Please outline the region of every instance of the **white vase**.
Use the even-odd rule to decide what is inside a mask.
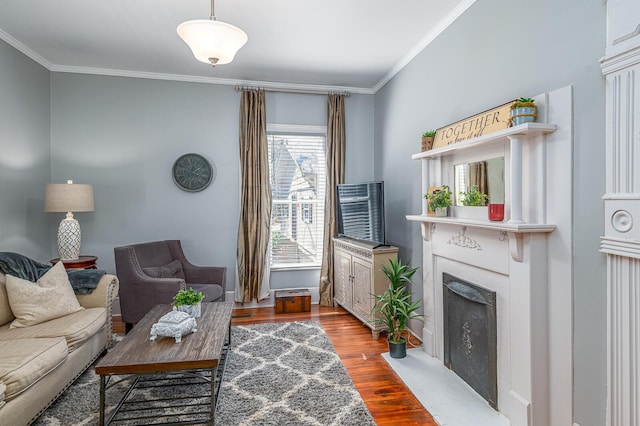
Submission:
[[[442,207],[444,208],[435,208],[436,216],[442,217],[446,217],[448,215],[447,212],[447,207]]]
[[[201,315],[201,302],[199,302],[195,305],[178,305],[177,308],[178,311],[186,312],[188,314],[193,318],[199,318]]]

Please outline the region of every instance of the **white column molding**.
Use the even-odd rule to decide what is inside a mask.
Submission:
[[[430,162],[430,158],[425,158],[421,159],[422,165],[421,169],[422,189],[422,195],[427,194],[429,186],[430,178],[430,167],[429,169]],[[423,197],[422,198],[422,214],[427,216],[428,210],[428,200]]]
[[[515,135],[513,136],[509,136],[511,153],[510,163],[511,195],[511,217],[508,223],[525,223],[522,219],[522,143],[520,135]]]
[[[607,260],[608,276],[608,308],[607,312],[608,332],[607,340],[608,356],[607,383],[609,383],[607,402],[607,425],[613,426],[632,425],[640,425],[640,414],[638,404],[638,395],[640,395],[640,380],[638,368],[640,364],[640,325],[638,321],[640,314],[640,260],[622,256],[609,255]]]
[[[623,426],[640,424],[640,370],[640,265],[640,132],[640,52],[640,1],[607,0],[607,42],[605,56],[601,61],[602,71],[606,78],[606,193],[603,197],[605,209],[605,234],[601,239],[601,251],[607,255],[607,426]]]

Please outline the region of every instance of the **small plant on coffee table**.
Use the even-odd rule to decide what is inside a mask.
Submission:
[[[187,290],[179,290],[177,294],[174,296],[172,305],[176,306],[178,311],[187,312],[191,316],[195,318],[200,316],[201,310],[201,303],[204,298],[204,294],[191,288]]]

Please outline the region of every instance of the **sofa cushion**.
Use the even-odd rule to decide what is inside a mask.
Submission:
[[[0,326],[10,322],[14,320],[15,318],[10,307],[8,296],[6,290],[6,276],[2,273],[0,273]]]
[[[178,278],[185,279],[185,277],[181,262],[178,260],[174,260],[166,265],[153,267],[147,267],[143,268],[144,273],[150,277],[157,278]]]
[[[8,274],[6,287],[12,312],[16,318],[11,324],[11,328],[31,326],[84,309],[80,305],[71,286],[63,262],[58,262],[38,280],[36,284],[29,281]]]
[[[4,346],[4,342],[9,340],[39,338],[45,338],[64,337],[67,343],[69,352],[73,352],[78,347],[85,341],[101,330],[106,326],[107,316],[107,309],[99,307],[93,308],[85,309],[63,317],[58,318],[28,327],[20,328],[10,328],[8,324],[0,327],[0,345]]]
[[[68,356],[67,346],[63,338],[50,338],[48,339],[22,339],[3,343],[0,347],[0,380],[6,385],[5,400],[9,401],[36,383],[66,360]]]

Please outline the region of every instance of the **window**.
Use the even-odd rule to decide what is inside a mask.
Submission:
[[[325,129],[308,126],[295,126],[295,133],[292,126],[283,126],[269,125],[268,130],[270,177],[272,196],[271,235],[271,268],[319,267],[322,260],[324,224],[324,211],[326,176]]]

